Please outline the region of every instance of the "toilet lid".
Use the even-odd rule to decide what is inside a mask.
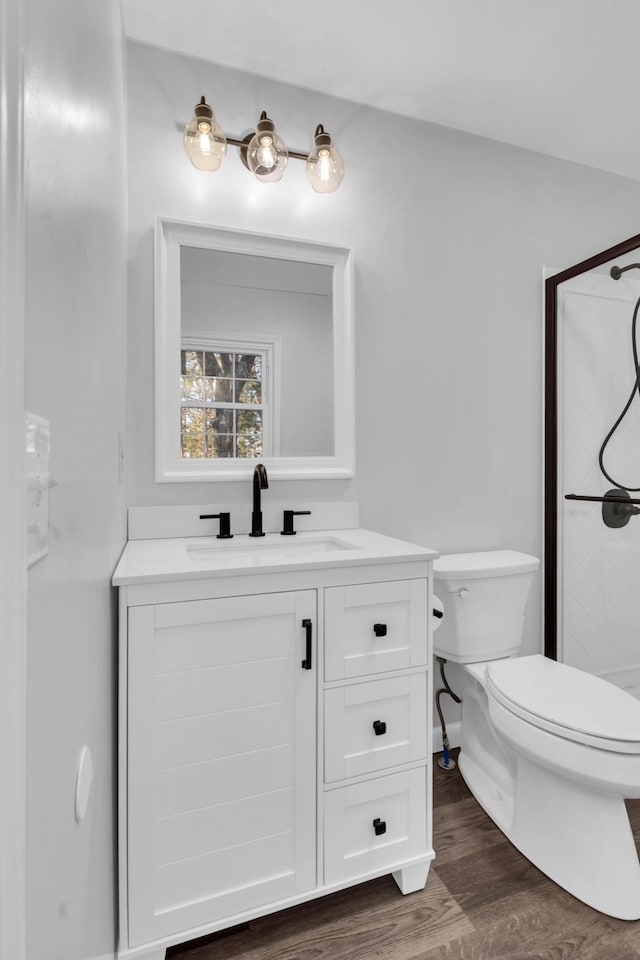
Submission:
[[[640,754],[640,702],[625,691],[602,679],[540,655],[500,660],[489,664],[487,670],[487,689],[503,706],[534,724],[571,740],[618,752]]]

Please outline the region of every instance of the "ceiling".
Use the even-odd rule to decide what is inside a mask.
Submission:
[[[640,180],[640,118],[636,107],[639,76],[640,0],[358,0],[166,0],[122,0],[126,34],[136,40],[422,120],[433,122]]]

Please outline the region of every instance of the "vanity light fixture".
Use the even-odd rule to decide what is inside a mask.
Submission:
[[[330,193],[338,189],[344,176],[344,160],[321,123],[317,126],[314,137],[314,146],[309,154],[288,150],[273,122],[263,110],[254,132],[241,139],[226,136],[216,121],[213,111],[203,95],[194,110],[194,116],[184,129],[183,143],[186,154],[197,169],[209,172],[218,170],[225,156],[228,144],[238,147],[243,164],[261,182],[276,182],[282,179],[289,157],[306,161],[306,176],[314,190],[319,193]]]

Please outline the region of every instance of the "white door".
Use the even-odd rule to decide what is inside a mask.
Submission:
[[[130,609],[128,644],[128,861],[130,946],[207,924],[310,889],[316,886],[315,848],[316,826],[316,591],[284,593],[164,604]],[[311,632],[311,668],[306,664],[309,628]]]

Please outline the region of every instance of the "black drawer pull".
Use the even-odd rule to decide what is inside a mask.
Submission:
[[[373,729],[376,736],[385,735],[387,727],[386,722],[378,720],[373,721]]]
[[[373,826],[376,836],[383,835],[386,831],[386,822],[381,820],[380,818],[375,818],[373,821]]]
[[[373,625],[374,633],[376,637],[383,637],[387,635],[387,625],[385,624],[377,623]]]
[[[304,660],[301,661],[301,665],[304,670],[312,670],[312,620],[306,618],[302,620],[302,626],[305,631],[305,641],[306,647],[305,651],[306,655]]]

